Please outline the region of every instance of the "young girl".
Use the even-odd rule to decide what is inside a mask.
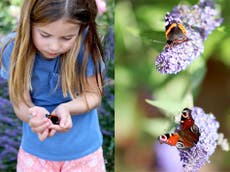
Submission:
[[[97,14],[97,10],[95,0],[24,0],[19,23],[16,33],[11,34],[12,40],[3,48],[0,60],[1,64],[1,75],[5,78],[9,80],[9,95],[17,117],[23,121],[23,134],[20,149],[18,155],[17,172],[24,172],[41,171],[48,172],[74,172],[78,171],[91,172],[101,172],[105,171],[104,161],[101,147],[102,143],[102,137],[99,126],[96,108],[100,103],[102,91],[102,77],[101,73],[102,55],[102,47],[97,34],[95,19]],[[54,124],[47,118],[47,114],[55,114],[60,120],[59,124]]]

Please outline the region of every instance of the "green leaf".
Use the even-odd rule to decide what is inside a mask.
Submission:
[[[155,118],[153,119],[146,119],[142,121],[142,129],[146,132],[154,137],[161,135],[163,133],[164,133],[168,132],[168,128],[172,125],[170,125],[170,121],[162,118]]]
[[[161,8],[154,6],[155,5],[149,6],[151,5],[145,6],[143,5],[137,9],[136,12],[137,17],[139,22],[142,22],[140,27],[147,27],[152,29],[156,31],[164,31],[165,27],[164,26],[164,16],[166,12],[166,11]],[[154,20],[155,17],[158,20]]]
[[[191,86],[190,84],[191,89],[193,92],[196,91],[196,90],[200,85],[204,78],[207,70],[206,64],[204,59],[200,57],[201,58],[196,59],[189,68],[188,70],[190,74],[190,80]]]
[[[189,90],[190,89],[189,85],[190,85],[189,75],[187,73],[183,72],[180,73],[174,76],[173,75],[164,83],[156,90],[154,90],[154,97],[159,100],[177,101],[181,101],[185,95]]]
[[[130,33],[131,34],[133,34],[133,36],[140,37],[140,30],[136,27],[131,27],[127,26],[126,29],[126,31]]]
[[[156,107],[163,111],[167,116],[174,114],[179,111],[177,110],[183,108],[180,104],[180,103],[172,101],[162,100],[146,100],[147,103]]]
[[[230,47],[229,49],[230,41],[230,37],[229,37],[227,38],[226,38],[222,41],[220,49],[220,55],[219,57],[222,62],[230,67],[230,57],[229,59],[230,55]]]
[[[219,43],[226,37],[226,32],[225,32],[222,31],[217,29],[213,31],[208,37],[204,44],[205,46],[203,47],[205,47],[203,55],[204,58],[206,59],[210,58],[212,54],[216,49],[217,48]],[[224,30],[226,31],[226,29]]]
[[[187,93],[181,101],[177,101],[163,100],[146,100],[146,102],[158,108],[163,111],[164,114],[169,117],[176,116],[174,115],[178,114],[186,107],[190,108],[193,107],[193,97],[191,93]]]

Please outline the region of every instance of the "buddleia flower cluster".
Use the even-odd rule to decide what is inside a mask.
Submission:
[[[15,167],[16,163],[18,150],[20,145],[20,141],[22,128],[21,123],[17,117],[15,115],[13,111],[12,105],[8,99],[7,82],[7,81],[0,78],[0,130],[0,171],[8,171],[10,166]]]
[[[186,30],[186,35],[188,38],[188,40],[178,44],[171,46],[165,46],[164,50],[159,54],[155,61],[155,64],[158,71],[163,74],[175,74],[181,71],[186,69],[191,62],[202,54],[204,50],[204,41],[211,32],[219,26],[220,26],[223,20],[220,15],[215,5],[212,1],[208,0],[200,0],[200,3],[193,6],[181,5],[175,7],[171,12],[166,14],[165,18],[167,22],[173,21],[177,21],[178,23],[182,23]]]
[[[189,149],[179,149],[179,153],[182,164],[184,171],[189,172],[196,172],[209,161],[210,156],[213,154],[218,144],[221,144],[219,140],[219,136],[223,137],[223,134],[220,134],[217,132],[220,125],[213,114],[206,114],[202,108],[198,107],[194,107],[191,114],[194,120],[196,125],[198,126],[200,134],[199,139],[199,140],[196,145]],[[225,149],[226,150],[230,148]]]

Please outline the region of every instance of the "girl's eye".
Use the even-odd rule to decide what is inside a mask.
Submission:
[[[51,37],[49,35],[45,34],[40,34],[43,38],[46,38]]]
[[[72,37],[63,37],[62,39],[67,41],[72,39]]]

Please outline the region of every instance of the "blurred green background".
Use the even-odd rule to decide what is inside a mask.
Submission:
[[[230,139],[230,49],[230,17],[229,13],[230,5],[230,1],[226,0],[218,0],[218,7],[224,20],[221,26],[212,33],[205,42],[205,49],[204,54],[193,62],[186,71],[181,72],[177,75],[168,76],[159,74],[156,70],[154,63],[156,57],[163,49],[165,42],[164,18],[165,14],[178,4],[195,5],[199,0],[125,0],[127,1],[117,0],[115,7],[115,77],[115,132],[116,144],[115,169],[119,172],[133,172],[158,171],[156,167],[156,159],[154,145],[158,136],[168,131],[173,120],[173,115],[169,114],[165,115],[163,112],[147,103],[145,99],[154,100],[172,98],[169,101],[179,104],[172,111],[178,112],[189,102],[204,109],[206,113],[212,112],[220,123],[219,132],[223,132],[228,139]],[[211,157],[211,163],[206,165],[201,171],[230,171],[230,153],[222,151],[218,146],[216,151]],[[186,92],[186,96],[182,96]]]

